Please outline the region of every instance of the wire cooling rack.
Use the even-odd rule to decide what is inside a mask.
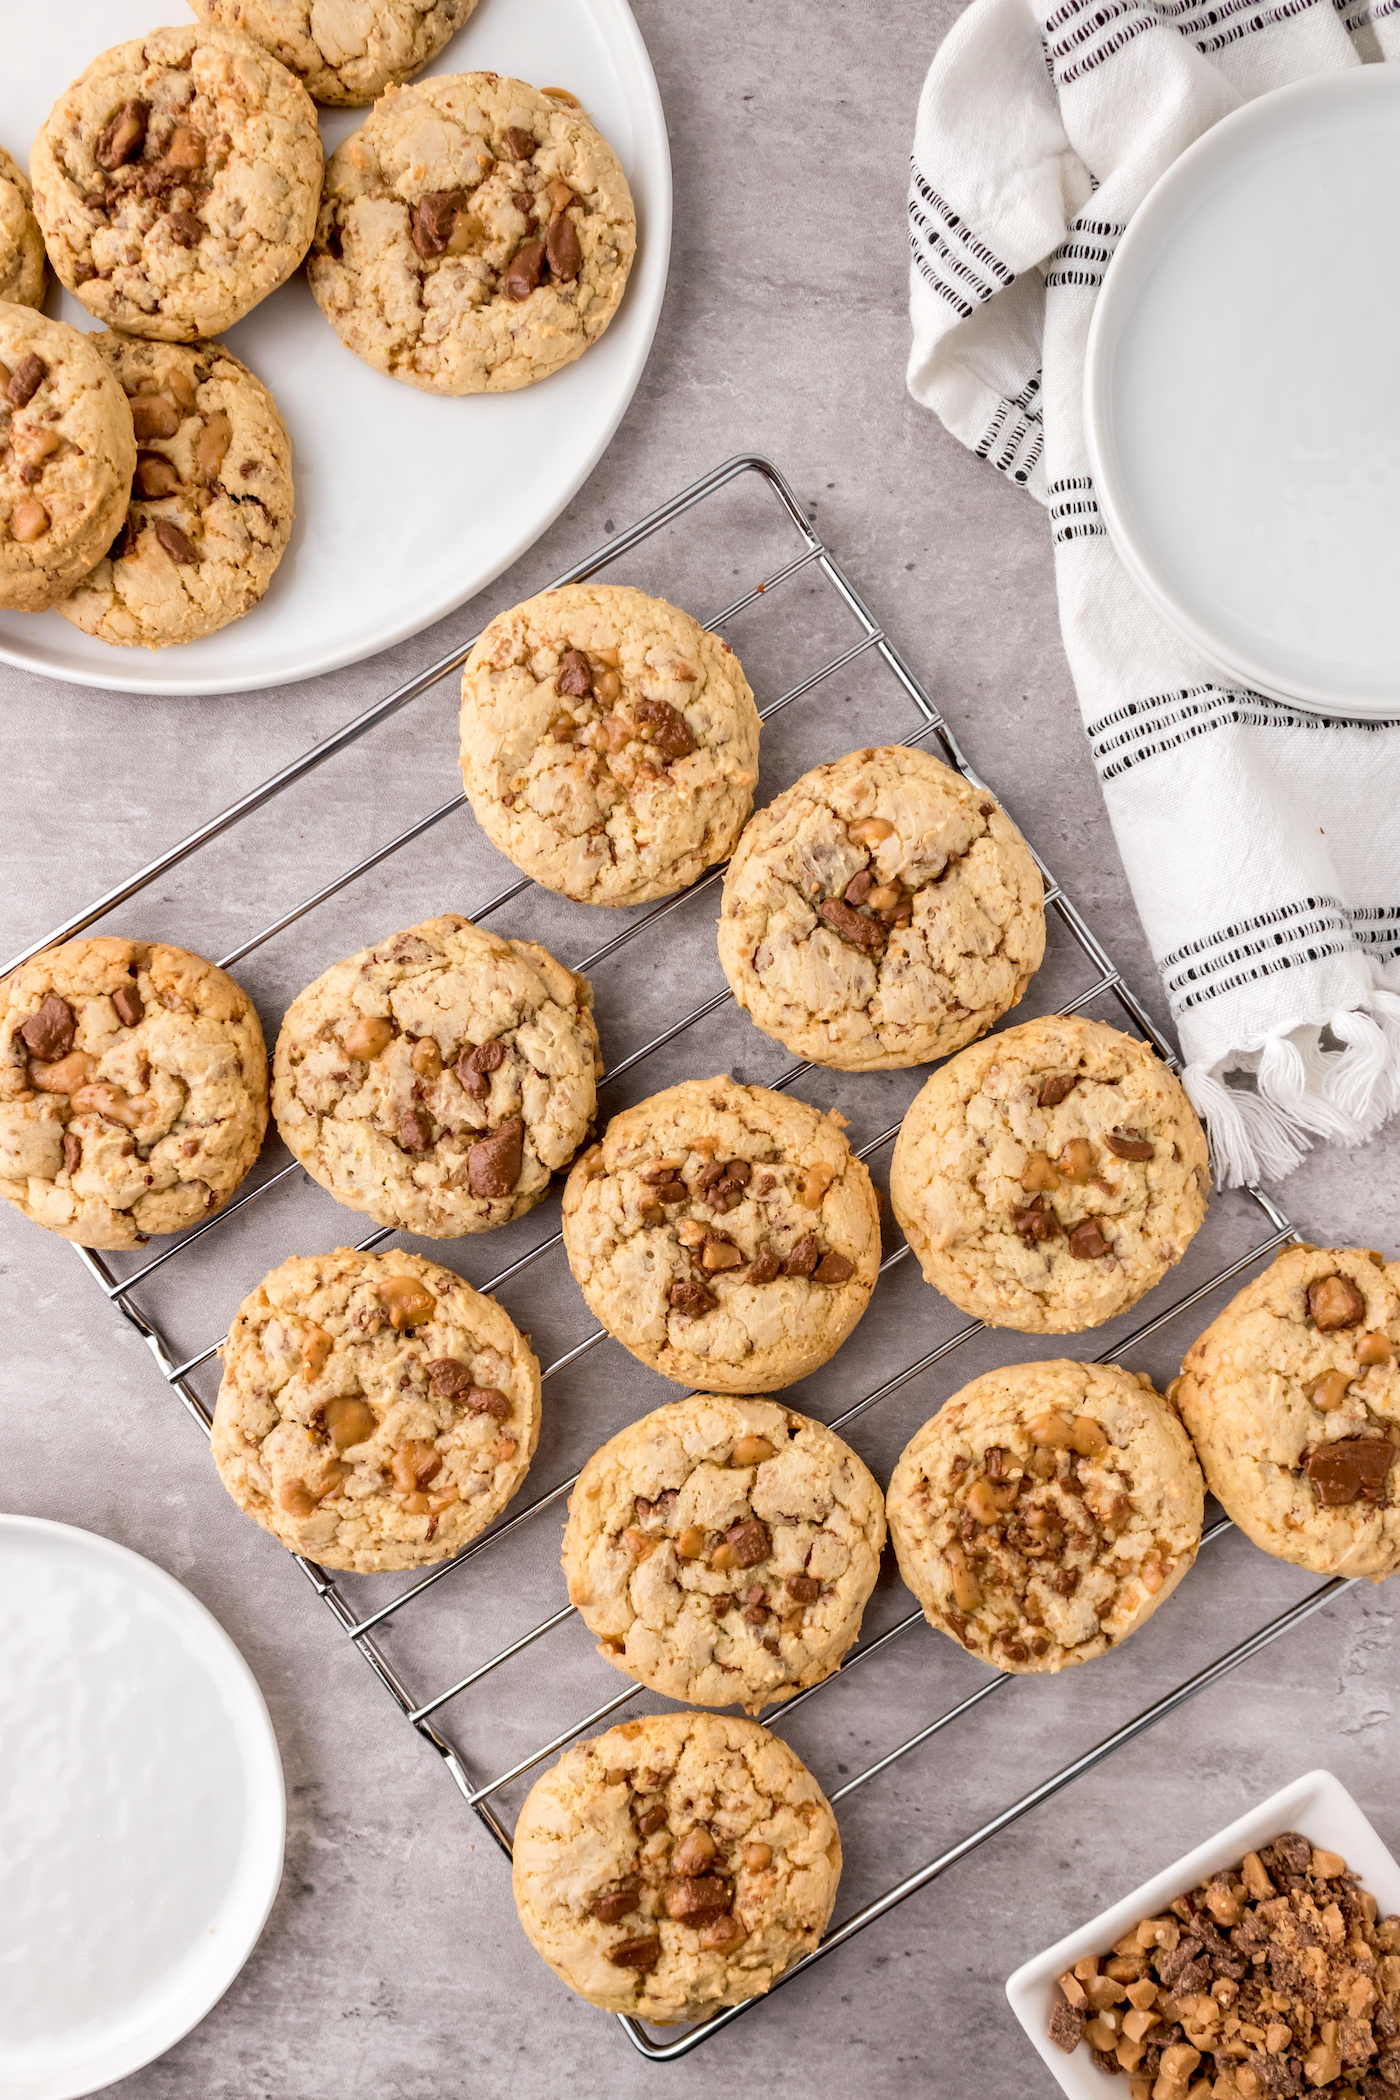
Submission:
[[[496,1552],[552,1508],[559,1515],[576,1474],[550,1486],[463,1550],[365,1610],[372,1578],[337,1579],[303,1558],[303,1573],[408,1721],[442,1759],[464,1799],[507,1856],[512,1848],[503,1797],[554,1753],[644,1695],[629,1683],[491,1776],[479,1776],[443,1716],[450,1703],[473,1700],[495,1673],[577,1615],[566,1604],[446,1682],[414,1684],[386,1649],[386,1638],[481,1555]],[[821,539],[785,478],[761,456],[739,456],[724,463],[556,579],[560,585],[593,577],[737,484],[756,490],[796,549],[706,623],[723,629],[805,580],[804,632],[813,627],[818,596],[834,607],[851,638],[760,709],[765,724],[866,658],[915,718],[894,735],[932,748],[982,786],[925,689]],[[267,1268],[262,1237],[238,1231],[238,1219],[267,1219],[281,1189],[304,1176],[294,1161],[269,1172],[217,1215],[123,1273],[95,1252],[76,1250],[94,1282],[147,1344],[166,1382],[207,1432],[213,1407],[195,1382],[203,1372],[210,1387],[217,1341],[182,1356],[149,1300],[184,1264],[214,1259],[222,1303],[231,1311]],[[1197,1671],[962,1838],[856,1909],[781,1980],[784,1984],[826,1959],[882,1916],[1322,1607],[1349,1583],[1340,1579],[1323,1584]],[[469,644],[439,660],[290,763],[25,953],[93,927],[393,717],[460,667]],[[1171,1066],[1176,1055],[1043,862],[1048,911],[1090,982],[1056,1001],[1058,1011],[1096,1010],[1143,1033]],[[1115,1343],[1103,1356],[1126,1359],[1150,1337],[1298,1234],[1264,1190],[1251,1188],[1249,1245]],[[230,970],[463,808],[461,794],[439,805],[233,947],[220,961]],[[829,1795],[838,1805],[1004,1689],[1011,1679],[997,1672]],[[957,1327],[829,1420],[840,1432],[985,1332],[977,1321]],[[680,897],[616,920],[621,930],[571,967],[588,974],[663,925],[723,878],[716,869]],[[726,988],[699,1003],[613,1064],[601,1084],[606,1090],[733,1004]],[[763,1717],[776,1728],[806,1702],[843,1684],[923,1622],[916,1609],[852,1651],[838,1676],[796,1695]],[[635,2050],[655,2063],[677,2059],[763,2001],[751,2000],[661,2040],[630,2017],[620,2022]],[[560,1235],[554,1230],[477,1287],[495,1292],[540,1261],[559,1260]],[[575,1371],[597,1348],[620,1349],[598,1328],[547,1361],[546,1384]],[[478,921],[535,888],[518,879],[468,913]],[[814,1071],[805,1061],[769,1074],[767,1084],[784,1088]],[[892,1142],[899,1117],[858,1149],[867,1160]],[[882,1261],[880,1289],[909,1253],[897,1243]],[[448,1629],[454,1644],[468,1635],[475,1619],[461,1610]],[[358,1244],[374,1248],[395,1235],[378,1230]],[[1223,1519],[1207,1529],[1203,1545],[1231,1529]],[[925,1075],[903,1074],[908,1099]],[[754,1052],[754,1034],[740,1018],[747,1055]],[[318,971],[343,950],[322,951]],[[825,758],[855,742],[848,733]],[[876,1090],[882,1116],[891,1096]],[[1010,1338],[1023,1355],[1027,1337]]]

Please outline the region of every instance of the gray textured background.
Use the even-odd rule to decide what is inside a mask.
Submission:
[[[1396,1844],[1391,1714],[1399,1678],[1389,1593],[1355,1590],[678,2066],[656,2070],[544,1971],[516,1926],[504,1863],[283,1554],[224,1498],[196,1432],[60,1242],[0,1217],[0,1310],[6,1341],[2,1506],[93,1527],[167,1566],[212,1608],[248,1656],[273,1710],[290,1788],[287,1876],[262,1942],[228,1996],[185,2043],[119,2089],[133,2100],[188,2096],[686,2095],[757,2087],[803,2095],[1047,2094],[1047,2077],[1010,2018],[1000,1987],[1013,1966],[1291,1777],[1327,1763]],[[678,197],[670,289],[655,349],[630,415],[590,484],[544,540],[478,604],[380,660],[305,686],[199,702],[104,696],[0,670],[8,791],[0,847],[0,949],[9,954],[460,636],[731,452],[763,449],[781,465],[990,778],[1160,1014],[1162,1005],[1087,760],[1059,643],[1046,527],[1037,506],[958,449],[905,395],[904,167],[920,79],[955,7],[888,0],[877,10],[753,0],[687,6],[639,5],[670,123]],[[1123,1653],[1058,1682],[1016,1684],[844,1807],[847,1871],[838,1916],[920,1863],[1312,1586],[1232,1536],[1209,1548],[1176,1599]],[[454,787],[451,693],[423,700],[368,753],[337,763],[237,841],[158,887],[127,925],[216,953]],[[288,996],[331,959],[437,908],[473,908],[510,874],[460,815],[242,970],[271,1030]],[[789,1738],[831,1787],[937,1715],[983,1673],[919,1628],[794,1717]],[[562,1602],[553,1514],[517,1546],[454,1574],[389,1648],[414,1684],[442,1685]],[[477,1774],[495,1772],[619,1686],[571,1622],[447,1719]],[[356,1231],[328,1200],[295,1189],[270,1199],[185,1281],[151,1296],[180,1346],[200,1347],[273,1259]],[[616,1058],[718,982],[708,900],[695,902],[665,944],[640,942],[597,973],[603,1038]],[[741,491],[626,571],[706,612],[751,582],[778,542],[755,495]],[[1284,1200],[1311,1236],[1396,1247],[1395,1138],[1318,1155],[1288,1184]],[[950,1329],[950,1315],[905,1265],[891,1276],[849,1347],[798,1399],[832,1414]],[[535,1487],[560,1479],[612,1428],[671,1393],[607,1346],[551,1388]],[[764,795],[817,759],[909,725],[896,695],[866,666],[765,732]],[[841,630],[806,582],[733,630],[762,702],[785,688]],[[679,1073],[731,1065],[758,1081],[783,1068],[777,1048],[726,1015],[630,1076],[613,1099],[637,1098]],[[852,1439],[883,1478],[906,1437],[986,1355],[917,1381],[861,1422]],[[590,1327],[563,1264],[550,1257],[502,1294],[548,1354]],[[899,1114],[911,1085],[822,1075],[798,1090],[850,1113],[858,1142]],[[597,916],[535,897],[498,918],[578,959],[601,938]],[[1221,1201],[1182,1271],[1193,1282],[1259,1230],[1244,1202]],[[549,1229],[545,1213],[452,1257],[479,1282]],[[1050,1005],[1086,978],[1055,954],[1028,1004]],[[1168,1377],[1200,1314],[1136,1359]],[[866,1625],[887,1625],[909,1602],[887,1571]]]

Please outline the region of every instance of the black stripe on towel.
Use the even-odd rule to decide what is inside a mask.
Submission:
[[[1400,721],[1321,716],[1275,701],[1246,688],[1234,689],[1204,683],[1131,701],[1086,725],[1091,751],[1101,779],[1107,781],[1144,762],[1212,732],[1238,726],[1301,729],[1316,733],[1343,729],[1373,732],[1400,727]]]

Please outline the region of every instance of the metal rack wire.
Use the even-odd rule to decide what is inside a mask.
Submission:
[[[641,1695],[630,1683],[493,1778],[476,1778],[438,1718],[441,1709],[576,1615],[572,1605],[557,1610],[444,1688],[409,1687],[377,1637],[417,1600],[550,1509],[558,1508],[574,1483],[559,1481],[378,1608],[362,1613],[345,1587],[308,1560],[298,1561],[309,1582],[409,1722],[441,1757],[465,1801],[508,1856],[512,1842],[496,1801],[506,1787]],[[930,697],[809,521],[789,484],[766,458],[742,455],[726,462],[555,579],[558,585],[591,578],[732,484],[748,477],[771,498],[798,541],[795,553],[706,623],[719,629],[805,571],[823,580],[857,630],[851,643],[760,710],[765,722],[865,655],[882,663],[918,719],[906,742],[928,742],[978,786],[980,782]],[[1350,1584],[1340,1579],[1319,1586],[957,1842],[848,1916],[781,1980],[785,1983],[825,1959],[887,1912],[1325,1605]],[[283,768],[14,960],[92,927],[320,766],[376,729],[462,665],[470,643],[437,661]],[[292,1162],[123,1276],[97,1253],[76,1249],[92,1279],[147,1345],[168,1385],[207,1433],[213,1413],[192,1380],[217,1354],[217,1341],[182,1359],[134,1294],[156,1274],[303,1169]],[[1175,1066],[1175,1053],[1043,862],[1048,905],[1093,972],[1092,982],[1061,1011],[1109,1002]],[[220,960],[229,969],[462,807],[459,794],[435,808],[240,943]],[[1263,1189],[1248,1191],[1266,1229],[1255,1246],[1138,1327],[1110,1353],[1120,1358],[1298,1233]],[[994,1696],[1010,1679],[999,1672],[829,1795],[838,1804]],[[830,1422],[839,1431],[984,1332],[972,1321],[874,1388]],[[663,2041],[628,2017],[620,2022],[635,2050],[655,2063],[677,2059],[763,2001],[749,2000]],[[572,967],[586,975],[722,879],[716,869],[685,893],[642,914]],[[851,1653],[837,1678],[798,1693],[764,1717],[777,1727],[798,1707],[863,1666],[922,1622],[915,1610]],[[724,1007],[733,996],[726,990],[703,1002],[615,1064],[602,1081],[604,1088]],[[557,1230],[478,1287],[490,1293],[561,1245]],[[598,1328],[546,1365],[542,1378],[553,1380],[609,1338]],[[471,912],[480,921],[532,886],[520,879]],[[769,1083],[785,1088],[813,1068],[799,1061]],[[860,1150],[867,1159],[896,1137],[897,1121]],[[908,1256],[901,1245],[882,1262],[881,1278]],[[372,1249],[394,1235],[382,1229],[358,1243]],[[1224,1519],[1208,1529],[1203,1545],[1231,1529]]]

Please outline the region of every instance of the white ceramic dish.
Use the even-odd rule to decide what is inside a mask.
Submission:
[[[205,640],[159,651],[114,648],[80,633],[57,615],[0,612],[0,658],[69,681],[130,691],[193,694],[261,688],[321,673],[375,653],[431,624],[482,588],[534,542],[581,486],[607,446],[639,382],[659,317],[670,253],[671,177],[665,120],[649,58],[625,0],[484,0],[428,71],[492,70],[576,93],[619,155],[638,206],[638,253],[621,308],[603,339],[573,365],[536,386],[512,394],[453,399],[429,395],[372,371],[340,343],[299,274],[227,334],[228,345],[271,387],[292,436],[298,517],[291,544],[264,601],[243,619]],[[0,70],[0,143],[26,164],[34,134],[65,87],[101,49],[186,15],[181,0],[67,0],[8,9],[6,59]],[[321,111],[327,152],[363,121],[368,111]],[[47,311],[87,330],[95,325],[77,301],[65,294],[50,298]]]
[[[4,1920],[0,1981],[0,2091],[7,2100],[71,2100],[122,2079],[168,2049],[209,2011],[236,1977],[262,1930],[281,1877],[285,1822],[284,1781],[275,1737],[260,1691],[241,1655],[216,1621],[177,1581],[136,1554],[88,1532],[37,1519],[0,1516],[0,1919]]]
[[[1205,133],[1160,179],[1132,220],[1108,268],[1091,325],[1085,376],[1086,431],[1099,506],[1123,561],[1165,617],[1236,681],[1319,710],[1374,718],[1400,715],[1400,402],[1393,375],[1400,366],[1400,68],[1374,64],[1311,78],[1253,101]]]
[[[1382,1915],[1400,1911],[1400,1867],[1335,1775],[1318,1769],[1294,1781],[1091,1921],[1018,1969],[1005,1986],[1014,2013],[1069,2100],[1110,2100],[1127,2090],[1123,2082],[1107,2079],[1094,2065],[1086,2045],[1067,2055],[1048,2039],[1047,2029],[1060,1975],[1082,1956],[1102,1955],[1140,1919],[1159,1913],[1172,1899],[1287,1830],[1298,1830],[1317,1847],[1339,1852],[1376,1899]]]

